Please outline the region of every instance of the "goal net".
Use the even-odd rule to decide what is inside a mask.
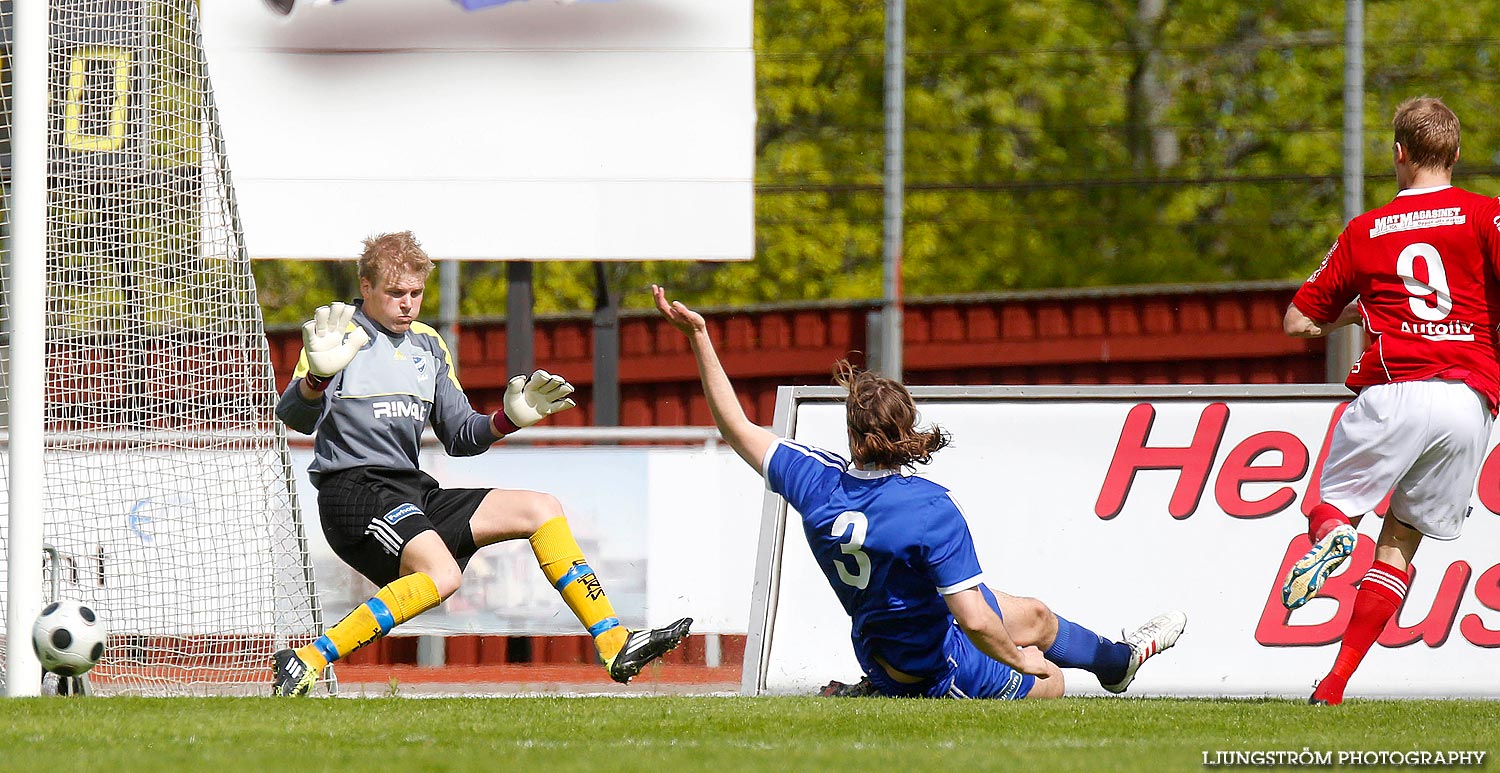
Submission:
[[[109,647],[90,679],[100,694],[234,694],[266,691],[272,651],[316,636],[321,622],[282,428],[274,419],[275,386],[252,274],[239,223],[193,0],[51,0],[48,69],[49,114],[45,329],[33,331],[13,324],[8,280],[13,256],[5,254],[0,355],[7,376],[0,400],[9,400],[9,348],[15,336],[45,336],[44,538],[56,560],[12,551],[0,518],[0,611],[7,604],[5,561],[28,561],[44,572],[43,593],[79,600],[95,608],[110,628]],[[40,73],[10,72],[14,0],[2,0],[0,10],[7,66],[0,115],[8,202],[12,79],[37,78]],[[2,647],[29,646],[30,631],[9,631]]]

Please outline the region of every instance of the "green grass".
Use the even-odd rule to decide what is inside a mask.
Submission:
[[[1221,750],[1500,750],[1500,701],[1353,701],[1333,709],[1275,700],[1246,701],[1084,698],[1014,702],[735,697],[362,699],[358,700],[52,698],[0,700],[0,770],[210,771],[255,770],[427,771],[525,771],[812,770],[963,771],[976,770],[1203,770],[1203,752]]]

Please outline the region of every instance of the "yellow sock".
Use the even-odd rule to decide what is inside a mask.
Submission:
[[[315,641],[297,650],[297,654],[303,661],[320,670],[331,662],[347,656],[358,649],[388,633],[396,626],[437,605],[441,600],[434,582],[426,573],[417,572],[396,580],[380,589],[374,597],[357,607]]]
[[[557,589],[568,606],[593,637],[601,658],[608,664],[624,645],[629,633],[620,623],[594,572],[585,560],[565,518],[557,516],[541,525],[529,540],[539,564],[549,582]]]

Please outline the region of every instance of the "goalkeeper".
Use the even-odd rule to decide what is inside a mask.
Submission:
[[[541,370],[509,380],[501,410],[487,415],[473,410],[455,375],[449,350],[435,329],[416,320],[433,264],[409,231],[368,238],[358,264],[362,300],[320,307],[303,329],[304,349],[292,381],[277,403],[277,414],[290,428],[316,436],[310,478],[318,490],[318,507],[324,533],[338,556],[381,589],[308,646],[275,652],[273,695],[306,695],[328,663],[344,657],[439,603],[460,589],[464,567],[479,548],[504,540],[528,539],[544,574],[591,635],[611,678],[627,683],[644,665],[675,648],[688,633],[689,617],[657,630],[630,631],[623,627],[573,536],[556,497],[541,492],[497,489],[445,489],[417,467],[423,429],[430,427],[451,456],[479,455],[502,437],[574,406],[569,382]]]

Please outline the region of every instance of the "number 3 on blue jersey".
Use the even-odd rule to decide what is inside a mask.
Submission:
[[[846,584],[861,590],[866,589],[871,577],[871,561],[862,549],[867,535],[867,519],[864,513],[853,511],[845,511],[834,520],[830,534],[836,539],[842,540],[845,530],[850,529],[849,541],[840,543],[841,552],[854,559],[856,568],[853,573],[849,572],[844,561],[835,559],[834,563],[839,579]]]

